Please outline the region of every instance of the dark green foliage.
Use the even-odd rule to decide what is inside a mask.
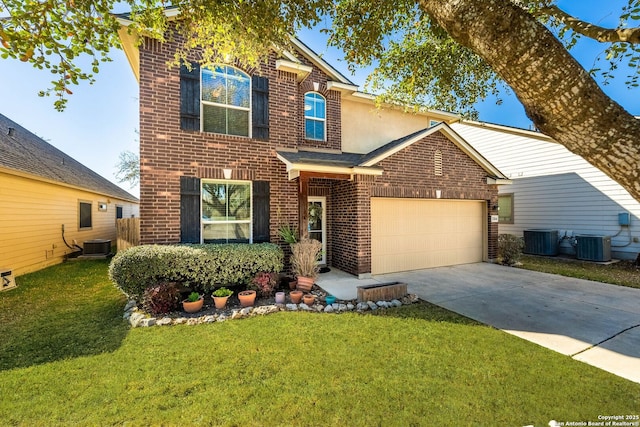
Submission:
[[[130,297],[139,298],[147,287],[159,282],[166,281],[181,283],[195,291],[205,294],[220,286],[246,286],[258,272],[280,272],[283,267],[283,253],[280,247],[274,244],[264,243],[262,244],[231,244],[181,245],[150,245],[134,247],[115,256],[109,267],[109,277],[120,290]]]
[[[180,296],[180,292],[177,286],[174,282],[162,282],[148,287],[144,292],[143,297],[143,306],[146,311],[155,315],[158,315],[168,313],[174,310],[178,307]]]
[[[520,237],[509,234],[501,234],[498,238],[498,255],[501,260],[501,263],[507,265],[513,265],[517,263],[521,257],[524,246],[524,240]]]

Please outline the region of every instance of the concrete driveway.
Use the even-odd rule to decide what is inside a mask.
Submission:
[[[376,276],[365,283],[356,279],[338,285],[343,291],[353,290],[353,299],[356,295],[355,286],[372,282],[403,282],[408,284],[408,290],[425,300],[499,329],[633,381],[640,383],[640,289],[636,289],[535,272],[488,263],[472,264]],[[319,281],[320,286],[326,286]]]

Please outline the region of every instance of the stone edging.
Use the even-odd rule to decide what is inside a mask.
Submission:
[[[227,321],[269,314],[282,311],[300,311],[324,313],[363,312],[370,310],[374,311],[379,309],[383,309],[408,305],[418,302],[419,298],[413,294],[409,294],[399,300],[373,302],[373,301],[355,303],[336,303],[329,305],[319,303],[309,306],[303,303],[297,304],[272,304],[223,311],[198,317],[151,317],[145,312],[139,309],[135,300],[130,300],[125,307],[124,318],[133,327],[146,327],[185,324],[192,325]]]

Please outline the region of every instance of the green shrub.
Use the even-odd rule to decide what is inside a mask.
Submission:
[[[198,292],[205,294],[220,286],[247,286],[258,272],[280,272],[283,267],[283,253],[280,247],[274,244],[263,243],[261,244],[215,244],[193,245],[149,245],[134,247],[117,254],[113,259],[109,267],[109,277],[122,292],[131,297],[139,299],[146,288],[156,283],[165,281],[178,282]]]
[[[143,306],[146,311],[155,315],[169,313],[179,306],[180,292],[176,284],[172,282],[162,282],[150,286],[145,289],[143,295]]]
[[[513,265],[517,263],[521,257],[524,246],[524,242],[523,238],[508,234],[502,234],[498,236],[498,255],[501,259],[501,263],[507,265]]]

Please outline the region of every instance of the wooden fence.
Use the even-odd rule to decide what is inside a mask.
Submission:
[[[119,252],[140,244],[140,218],[123,218],[121,219],[117,219],[116,223],[117,233],[117,251]]]

